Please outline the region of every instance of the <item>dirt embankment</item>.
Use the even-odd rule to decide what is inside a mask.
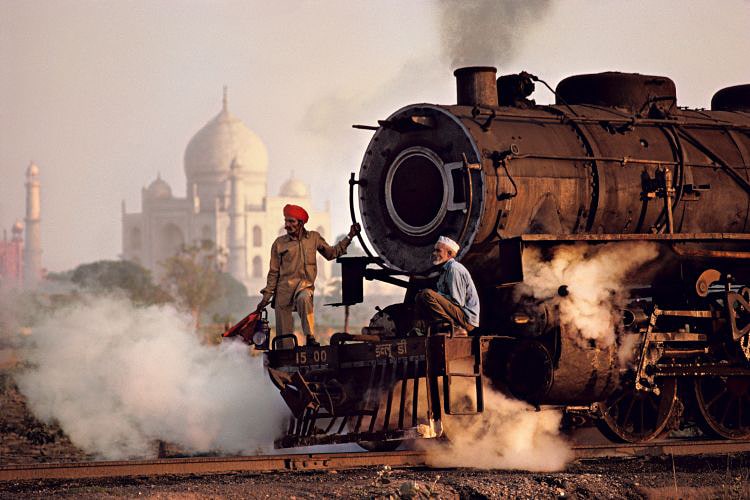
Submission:
[[[34,417],[27,408],[25,398],[18,390],[10,373],[6,372],[0,372],[0,456],[2,465],[47,462],[66,462],[86,460],[88,456],[72,444],[59,426],[45,424]]]

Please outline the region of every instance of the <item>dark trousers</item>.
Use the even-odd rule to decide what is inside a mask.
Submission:
[[[462,309],[449,299],[436,291],[431,289],[423,289],[415,296],[417,318],[422,322],[424,327],[434,322],[444,320],[450,322],[455,328],[459,327],[469,331],[475,328],[468,323],[466,315]]]

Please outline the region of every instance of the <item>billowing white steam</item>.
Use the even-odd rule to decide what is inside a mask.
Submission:
[[[599,346],[612,346],[622,325],[621,309],[627,301],[626,281],[640,267],[658,256],[658,246],[638,241],[597,246],[583,245],[562,246],[555,249],[552,260],[543,260],[541,252],[532,248],[524,254],[524,282],[517,287],[517,297],[530,296],[536,299],[547,299],[559,306],[560,322],[565,326],[575,328],[584,340],[595,340]],[[558,296],[558,290],[561,285],[567,285],[569,294],[563,297]]]
[[[499,469],[513,469],[535,471],[559,471],[574,457],[569,444],[559,433],[561,414],[558,410],[536,411],[527,403],[509,398],[498,392],[484,391],[485,405],[484,412],[478,416],[458,417],[445,416],[445,429],[450,443],[428,451],[427,460],[430,465],[438,467],[465,467]]]
[[[32,342],[24,356],[34,367],[18,376],[18,384],[34,413],[43,420],[55,419],[75,444],[88,452],[110,459],[153,456],[155,439],[164,440],[196,452],[216,450],[228,453],[252,453],[269,447],[278,433],[285,411],[278,395],[263,372],[261,358],[250,358],[245,344],[233,342],[216,346],[202,345],[191,330],[190,320],[170,307],[135,308],[125,299],[107,297],[86,299],[84,303],[60,310],[33,328]]]

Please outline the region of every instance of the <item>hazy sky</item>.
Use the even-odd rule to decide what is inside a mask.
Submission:
[[[126,199],[129,212],[140,208],[140,189],[161,173],[179,197],[185,195],[183,152],[192,135],[221,110],[222,85],[229,86],[229,109],[261,137],[270,151],[269,193],[274,194],[291,171],[311,187],[316,204],[332,201],[334,232],[341,233],[348,226],[347,183],[349,172],[357,170],[370,133],[350,128],[352,123],[374,124],[405,104],[416,102],[452,103],[456,100],[452,71],[458,64],[496,65],[501,73],[528,70],[553,84],[574,73],[614,70],[666,75],[677,83],[678,104],[708,108],[712,94],[721,87],[750,82],[750,1],[491,1],[262,1],[134,0],[130,1],[34,0],[0,0],[0,230],[24,215],[24,172],[31,159],[41,168],[43,265],[54,271],[119,254],[121,245],[120,201]],[[552,101],[550,94],[540,87],[534,96],[541,103]],[[469,34],[458,43],[452,38]]]

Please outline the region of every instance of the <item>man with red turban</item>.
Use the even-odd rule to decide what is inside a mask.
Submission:
[[[276,335],[292,334],[294,330],[294,323],[292,312],[296,310],[301,322],[302,330],[306,336],[308,345],[317,345],[314,335],[314,324],[313,301],[314,285],[317,273],[316,251],[328,260],[332,260],[344,254],[353,237],[361,231],[358,224],[352,225],[347,236],[335,245],[331,247],[318,232],[305,230],[304,224],[309,220],[308,213],[300,206],[287,204],[283,209],[285,234],[277,238],[272,245],[270,264],[266,287],[261,290],[262,299],[255,310],[260,310],[267,306],[273,297],[276,320]]]

